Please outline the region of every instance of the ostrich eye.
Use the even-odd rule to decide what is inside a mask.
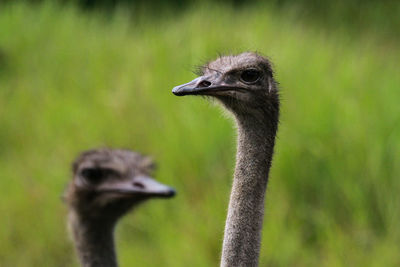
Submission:
[[[245,70],[242,72],[240,77],[243,82],[248,83],[254,83],[259,80],[260,76],[261,78],[261,74],[258,70],[252,69],[248,69],[250,70]]]
[[[81,174],[85,179],[87,181],[91,184],[95,185],[100,183],[112,173],[112,170],[108,169],[96,168],[86,168],[81,171]]]

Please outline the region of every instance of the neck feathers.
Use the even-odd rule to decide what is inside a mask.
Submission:
[[[69,226],[76,248],[77,253],[81,264],[84,267],[118,267],[115,250],[113,234],[115,223],[108,221],[86,219],[81,217],[76,212],[70,212],[69,217]]]
[[[264,212],[264,202],[268,179],[269,169],[270,169],[277,128],[279,110],[277,104],[276,108],[264,110],[262,115],[252,116],[242,116],[236,115],[238,127],[238,137],[236,165],[225,230],[221,263],[222,267],[243,266],[258,266],[258,262],[261,239],[261,234]]]

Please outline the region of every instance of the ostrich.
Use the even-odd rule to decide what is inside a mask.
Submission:
[[[68,224],[81,265],[87,267],[113,267],[117,265],[113,234],[115,226],[119,218],[126,214],[131,208],[148,199],[158,197],[171,197],[176,193],[173,189],[154,180],[148,176],[154,167],[152,160],[137,153],[127,150],[96,149],[84,152],[76,159],[73,165],[73,179],[68,186],[64,197],[69,209]]]
[[[221,266],[225,267],[240,266],[257,266],[259,256],[264,209],[264,201],[273,152],[279,117],[279,99],[277,83],[274,79],[271,64],[267,59],[255,53],[248,52],[233,56],[223,56],[207,64],[201,68],[201,76],[190,82],[173,88],[173,93],[178,96],[193,95],[211,96],[218,100],[235,116],[238,132],[236,164],[225,229],[221,261]]]

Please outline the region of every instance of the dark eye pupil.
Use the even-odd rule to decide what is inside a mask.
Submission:
[[[246,70],[241,73],[241,78],[244,82],[248,82],[249,83],[257,81],[260,77],[260,73],[256,70]]]
[[[86,180],[92,184],[97,184],[104,180],[110,173],[109,174],[109,170],[105,169],[95,168],[87,168],[89,169],[84,169],[81,173],[81,174]]]

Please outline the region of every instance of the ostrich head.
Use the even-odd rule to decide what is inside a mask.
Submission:
[[[243,115],[248,116],[252,114],[256,116],[262,111],[267,111],[272,108],[277,110],[279,103],[278,98],[277,85],[273,77],[273,72],[269,60],[255,53],[247,52],[233,56],[223,56],[201,67],[201,75],[190,82],[173,88],[173,93],[178,96],[193,95],[202,95],[215,97],[227,108],[237,115]]]
[[[121,216],[125,214],[131,207],[147,199],[157,197],[172,197],[175,193],[174,189],[158,182],[151,178],[150,175],[154,168],[154,164],[150,158],[128,150],[97,149],[88,151],[81,154],[75,161],[73,165],[73,178],[68,187],[65,194],[65,202],[83,218],[90,219],[114,222]]]

